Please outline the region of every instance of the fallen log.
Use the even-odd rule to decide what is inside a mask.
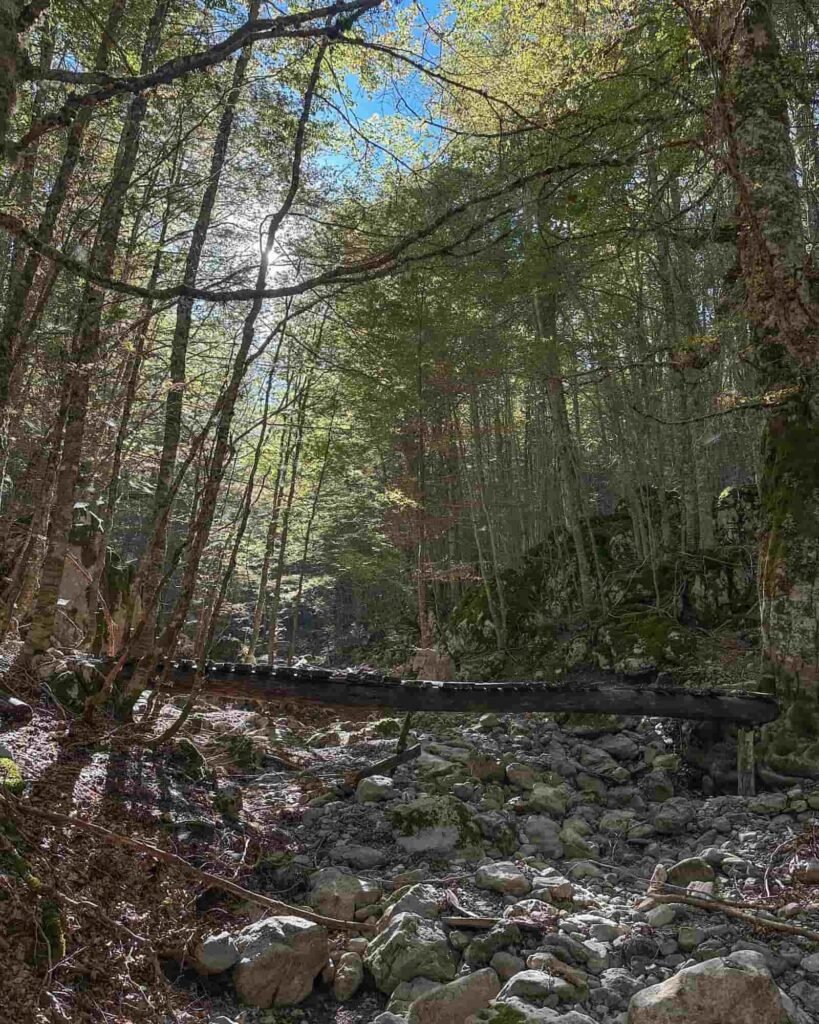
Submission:
[[[445,682],[401,679],[369,672],[347,672],[318,668],[273,667],[225,663],[206,666],[208,694],[269,699],[296,699],[337,705],[381,707],[404,711],[485,713],[502,712],[602,713],[633,716],[650,716],[697,720],[724,720],[746,727],[764,724],[777,718],[781,709],[775,698],[763,693],[720,690],[693,690],[680,687],[643,684],[617,676],[592,682],[570,681],[557,685],[525,681],[503,682]],[[195,675],[193,663],[180,662],[173,664],[167,680],[174,690],[183,691],[192,685]],[[125,679],[134,669],[130,665],[123,669]]]

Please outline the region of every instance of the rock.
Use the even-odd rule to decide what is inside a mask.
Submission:
[[[643,983],[632,976],[629,972],[622,968],[609,968],[602,973],[600,977],[601,986],[605,989],[612,991],[622,1000],[626,1002],[637,992],[642,988]]]
[[[571,818],[566,821],[560,831],[559,836],[564,848],[564,855],[567,859],[578,860],[597,857],[599,852],[597,846],[585,838],[592,833],[592,829],[583,818]]]
[[[518,999],[535,1007],[556,1007],[560,1001],[575,1002],[583,998],[587,993],[577,988],[564,978],[553,975],[541,970],[527,970],[518,974],[505,984],[498,997],[498,1002],[505,1002],[511,999]]]
[[[530,791],[533,789],[538,777],[536,771],[531,766],[519,763],[510,763],[506,768],[506,777],[509,783],[524,791]]]
[[[528,919],[555,920],[555,912],[551,903],[537,899],[532,898],[519,901],[504,910],[504,918],[509,920],[522,919]]]
[[[455,977],[457,962],[442,927],[415,914],[403,913],[393,918],[385,929],[371,941],[368,947],[364,963],[372,975],[378,988],[386,994],[391,994],[399,983],[421,977],[425,977],[440,982],[448,982]]]
[[[392,779],[386,776],[375,775],[363,779],[358,783],[355,796],[356,801],[360,803],[374,803],[392,799],[396,796],[395,785]]]
[[[206,937],[195,949],[194,954],[195,966],[200,973],[207,975],[217,974],[227,970],[234,966],[239,959],[240,954],[232,935],[226,931]]]
[[[406,1017],[387,1011],[380,1014],[370,1022],[373,1024],[406,1024]]]
[[[655,815],[653,822],[655,829],[662,834],[677,834],[685,831],[694,818],[695,812],[689,801],[679,798],[674,798],[663,803]]]
[[[562,858],[564,851],[563,845],[559,837],[559,827],[557,823],[545,816],[534,815],[524,819],[523,830],[527,840],[535,847],[537,851],[552,859]]]
[[[647,912],[646,916],[646,920],[649,925],[654,928],[662,928],[672,923],[675,917],[676,912],[674,906],[670,904],[662,904]]]
[[[572,899],[574,894],[574,887],[571,882],[556,870],[551,868],[547,868],[538,873],[532,880],[532,888],[540,894],[545,894],[553,901],[568,901]],[[545,898],[540,895],[536,898]]]
[[[340,844],[330,850],[330,859],[337,863],[344,863],[358,869],[367,869],[379,866],[384,863],[387,857],[383,851],[360,845],[350,845]]]
[[[810,1011],[811,1017],[814,1021],[819,1017],[819,988],[802,979],[791,987],[791,992],[794,997]]]
[[[814,974],[819,973],[819,952],[805,956],[800,962],[801,969],[809,973]]]
[[[790,872],[795,880],[803,883],[810,884],[819,883],[819,859],[811,858],[796,857],[791,860],[789,867]]]
[[[680,927],[677,933],[677,942],[680,948],[684,952],[689,952],[695,949],[704,942],[706,937],[704,932],[700,929],[693,926],[685,925]]]
[[[715,878],[715,872],[712,866],[702,858],[696,857],[682,860],[669,869],[667,879],[670,884],[680,887],[686,887],[692,882],[698,881],[705,882],[712,882]]]
[[[308,905],[323,915],[334,918],[346,920],[352,920],[357,909],[379,902],[382,894],[380,887],[372,881],[360,878],[340,868],[329,867],[316,872],[310,879],[311,892],[308,897]]]
[[[663,771],[658,769],[653,769],[645,778],[642,784],[646,796],[650,801],[660,803],[664,802],[672,798],[674,793],[674,789],[673,784],[667,774]]]
[[[567,794],[565,789],[551,786],[544,783],[535,783],[531,792],[526,798],[526,802],[529,809],[536,812],[543,812],[556,815],[561,817],[565,814],[567,805]]]
[[[401,982],[394,990],[388,1004],[388,1011],[405,1015],[414,1001],[424,995],[441,987],[441,983],[425,977],[418,977],[409,982]]]
[[[498,862],[479,867],[475,876],[475,884],[479,888],[512,895],[521,896],[526,895],[532,888],[531,884],[527,878],[513,862]]]
[[[502,982],[506,982],[516,974],[526,969],[526,962],[521,958],[503,950],[500,950],[491,957],[490,966],[497,974]]]
[[[294,916],[267,917],[245,928],[235,936],[235,941],[240,957],[233,971],[233,978],[236,991],[241,1000],[253,1006],[265,1008],[275,1005],[291,1005],[299,1003],[311,993],[315,977],[323,970],[329,958],[328,937],[324,927]]]
[[[504,948],[518,945],[521,940],[521,934],[519,929],[513,921],[504,920],[485,933],[476,935],[470,942],[464,951],[464,960],[467,965],[473,968],[486,966],[496,952]]]
[[[475,779],[481,782],[503,782],[506,776],[505,767],[502,762],[494,758],[479,756],[474,756],[468,761],[467,765],[470,775]]]
[[[381,925],[385,925],[400,913],[411,913],[427,919],[433,919],[438,916],[441,906],[441,898],[437,889],[429,884],[420,883],[410,887],[406,887],[394,894],[389,900],[382,919]]]
[[[782,813],[787,810],[788,799],[786,793],[776,792],[765,792],[748,800],[746,806],[749,811],[756,814],[771,815]]]
[[[340,1001],[347,1001],[357,992],[363,982],[364,974],[364,968],[361,956],[355,952],[348,951],[342,954],[338,962],[333,983],[334,997]]]
[[[397,844],[404,850],[411,853],[438,854],[452,853],[457,849],[465,850],[477,847],[480,842],[480,830],[464,803],[451,796],[424,796],[405,804],[395,806],[388,812],[390,819],[398,834]]]
[[[465,1018],[483,1008],[487,1007],[490,1001],[497,996],[501,988],[496,971],[487,968],[459,978],[420,997],[413,1002],[409,1010],[406,1024],[462,1024]]]
[[[682,970],[670,979],[635,994],[629,1005],[628,1024],[754,1024],[787,1024],[787,1014],[778,989],[769,972],[764,967],[733,961],[733,955],[726,958],[715,958]]]
[[[597,741],[598,747],[602,750],[618,760],[633,760],[638,756],[639,750],[638,743],[621,733],[600,737]]]

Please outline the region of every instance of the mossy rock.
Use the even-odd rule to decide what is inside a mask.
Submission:
[[[1,788],[15,795],[19,795],[24,791],[25,782],[20,767],[12,758],[6,757],[0,757],[0,788]]]
[[[599,632],[595,652],[599,668],[606,670],[610,669],[627,674],[637,674],[667,666],[677,665],[696,653],[696,639],[693,633],[673,619],[649,613],[628,615],[618,623],[602,627]]]
[[[77,668],[63,669],[47,679],[46,684],[54,699],[64,708],[75,713],[83,712],[88,697],[98,693],[104,685],[104,677],[91,663],[86,663]]]
[[[478,852],[482,847],[480,829],[465,805],[452,796],[422,796],[412,802],[394,807],[388,813],[389,820],[399,835],[398,844],[410,853],[443,854],[459,850],[467,852]]]

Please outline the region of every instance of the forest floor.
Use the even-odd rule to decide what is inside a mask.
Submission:
[[[781,1024],[774,1004],[795,1024],[819,1019],[819,792],[806,785],[745,799],[697,793],[656,720],[562,726],[542,715],[416,715],[412,739],[423,753],[391,774],[351,786],[353,774],[394,753],[398,723],[377,713],[316,705],[203,699],[174,745],[152,752],[144,728],[81,723],[43,696],[34,678],[14,668],[15,646],[7,644],[0,667],[4,689],[31,705],[32,721],[4,729],[0,742],[22,771],[26,789],[11,806],[16,848],[37,880],[36,890],[0,856],[0,1021],[17,1022],[285,1024],[459,1024],[492,1001],[475,1021],[625,1024],[652,1024],[634,1008],[641,997],[658,1007],[663,986],[706,963],[724,990],[719,971],[745,971],[756,986],[754,1024]],[[37,812],[71,815],[178,855],[194,867],[295,906],[360,921],[369,946],[351,932],[330,934],[329,956],[336,965],[344,952],[362,982],[341,1002],[332,967],[320,971],[309,995],[295,1007],[241,1006],[230,969],[206,975],[208,936],[228,931],[234,937],[271,912],[101,835],[42,818]],[[645,905],[646,888],[659,863],[681,887],[674,904]],[[456,977],[475,980],[475,991],[461,981],[439,1005],[423,996]],[[170,699],[150,727],[155,735],[178,714],[179,699]],[[58,907],[64,935],[55,940],[42,915],[44,905]],[[699,898],[723,900],[701,909],[690,904],[690,882]],[[189,742],[203,755],[199,771],[191,764]]]

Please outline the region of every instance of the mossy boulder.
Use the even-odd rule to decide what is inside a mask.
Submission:
[[[388,813],[389,819],[398,835],[397,842],[406,852],[444,855],[458,850],[467,853],[477,854],[481,847],[481,835],[479,827],[465,804],[453,797],[441,795],[437,796],[423,796],[409,803],[394,807]]]
[[[619,622],[600,628],[595,647],[595,657],[599,668],[629,674],[638,674],[681,663],[695,651],[695,638],[691,632],[673,619],[649,613],[629,614]]]

